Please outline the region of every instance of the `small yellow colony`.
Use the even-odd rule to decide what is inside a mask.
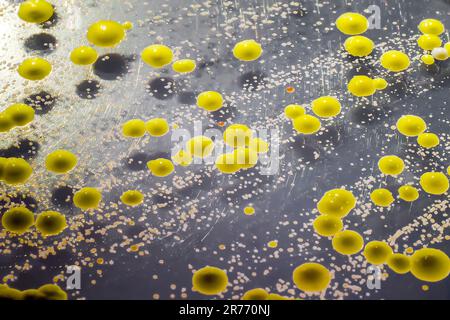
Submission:
[[[129,30],[133,29],[134,25],[131,21],[124,21],[126,22],[122,23],[122,25],[125,30]]]
[[[399,198],[405,201],[410,202],[417,200],[419,197],[419,193],[417,189],[417,188],[414,187],[409,185],[400,186],[398,190]]]
[[[54,236],[62,233],[67,226],[66,219],[64,215],[58,212],[54,211],[46,211],[38,215],[36,221],[35,225],[37,230],[45,237],[50,236]]]
[[[357,75],[352,78],[349,82],[347,87],[349,92],[355,96],[360,97],[364,97],[373,95],[377,90],[382,90],[386,88],[387,84],[386,80],[381,78],[377,78],[373,79],[367,76],[363,75]]]
[[[35,112],[33,108],[27,105],[23,104],[13,104],[6,109],[0,113],[0,132],[7,132],[16,127],[22,127],[27,125],[34,120]]]
[[[332,240],[332,246],[335,251],[343,255],[352,255],[357,253],[362,250],[364,245],[364,241],[361,235],[355,231],[349,230],[345,230],[339,232],[335,234]]]
[[[425,172],[420,178],[420,184],[423,190],[428,193],[434,195],[440,195],[446,193],[449,188],[449,181],[445,174],[438,172]]]
[[[32,168],[29,163],[25,160],[20,158],[6,158],[0,157],[0,181],[4,181],[6,184],[13,185],[18,185],[26,183],[32,174],[33,172]]]
[[[197,98],[197,106],[198,106],[203,109],[210,112],[216,111],[222,108],[223,104],[224,101],[222,96],[219,92],[213,91],[207,91],[200,93]]]
[[[408,56],[404,53],[400,51],[394,50],[393,50],[385,52],[381,57],[380,60],[382,66],[386,69],[392,72],[400,72],[405,70],[409,67],[410,63],[410,60]]]
[[[28,80],[35,81],[42,80],[48,76],[52,72],[52,67],[50,63],[46,60],[42,58],[35,57],[29,58],[24,60],[19,66],[17,70],[20,76]]]
[[[319,292],[325,290],[328,286],[331,280],[331,274],[329,270],[322,265],[318,263],[304,263],[296,268],[293,272],[292,278],[295,285],[301,290],[307,292]]]
[[[173,54],[172,50],[168,47],[164,45],[154,44],[156,45],[151,45],[145,48],[141,53],[141,57],[144,62],[150,66],[154,68],[161,68],[171,63],[173,59]]]
[[[34,225],[35,220],[34,215],[30,210],[25,207],[16,207],[10,209],[4,213],[1,220],[3,228],[10,232],[20,235],[28,231],[30,227]]]
[[[372,241],[368,243],[367,243],[364,249],[363,254],[367,261],[372,264],[377,265],[383,264],[386,263],[387,259],[393,254],[393,252],[391,248],[387,243],[380,241]]]
[[[344,43],[344,47],[347,52],[353,56],[359,57],[363,57],[367,56],[371,54],[374,48],[374,44],[372,40],[366,37],[362,36],[354,36],[347,38],[345,42]]]
[[[162,158],[157,158],[159,159],[152,160],[147,163],[147,166],[150,171],[154,176],[159,177],[165,177],[171,174],[175,169],[173,164],[170,160]]]
[[[305,115],[297,117],[293,120],[293,126],[296,131],[305,135],[310,135],[315,133],[319,131],[321,127],[321,123],[319,119],[313,116],[305,114]]]
[[[123,203],[129,206],[136,206],[142,203],[144,199],[144,195],[139,191],[135,190],[130,190],[125,192],[121,195],[120,199]]]
[[[326,192],[317,204],[317,208],[320,214],[324,215],[328,215],[340,218],[344,217],[349,214],[351,210],[355,207],[356,203],[356,199],[353,194],[349,191],[344,189],[333,189]]]
[[[70,58],[73,63],[77,65],[91,65],[95,63],[97,61],[98,55],[97,51],[93,48],[88,46],[82,46],[75,48],[71,53]]]
[[[411,267],[411,261],[410,257],[404,254],[398,253],[394,253],[388,257],[386,262],[389,267],[395,272],[399,274],[404,274],[410,271]]]
[[[391,205],[394,201],[395,200],[391,192],[387,189],[383,188],[378,188],[380,189],[375,189],[370,195],[370,197],[373,203],[378,206],[383,207],[387,207]]]
[[[27,0],[22,3],[19,8],[18,14],[19,18],[27,22],[32,23],[42,23],[47,21],[53,16],[54,12],[53,6],[48,2],[44,0]]]
[[[140,119],[133,119],[126,122],[122,125],[122,133],[124,137],[137,138],[143,137],[145,134],[147,130],[146,125],[144,121]]]
[[[212,152],[214,148],[214,143],[211,138],[204,136],[196,136],[187,141],[186,144],[185,148],[189,153],[191,155],[198,158],[205,158],[209,156]]]
[[[168,123],[165,119],[161,118],[155,118],[148,121],[147,121],[146,125],[146,129],[149,134],[154,137],[160,137],[165,135],[169,132],[170,128]]]
[[[245,40],[236,44],[234,48],[233,49],[233,54],[238,60],[245,61],[253,61],[258,59],[261,55],[263,51],[261,45],[257,42],[254,40]]]
[[[391,155],[389,156],[385,156],[381,158],[378,162],[378,167],[379,169],[383,174],[396,176],[402,173],[404,169],[404,163],[402,159],[397,156]]]
[[[347,12],[339,16],[336,22],[336,26],[338,30],[347,35],[356,35],[364,33],[368,29],[369,25],[367,18],[362,15],[358,13],[351,12]]]
[[[438,146],[440,141],[438,136],[436,134],[432,133],[422,133],[418,135],[417,140],[418,144],[424,148],[428,148],[427,149],[436,147],[437,146]]]
[[[109,20],[100,20],[91,25],[88,29],[87,34],[87,38],[90,43],[97,46],[102,47],[109,48],[114,47],[120,44],[124,39],[126,35],[126,28],[121,24],[115,21]]]
[[[300,105],[292,104],[289,105],[284,108],[284,113],[287,119],[291,119],[292,120],[298,117],[302,116],[306,114],[306,111],[304,107]]]
[[[315,219],[313,223],[313,227],[316,233],[320,235],[325,237],[334,236],[337,232],[341,231],[343,227],[343,223],[341,219],[338,217],[331,215],[320,215]]]
[[[328,96],[322,96],[312,102],[312,110],[314,113],[316,115],[323,118],[328,118],[336,116],[341,112],[341,105],[339,101],[334,97]]]
[[[90,209],[94,209],[98,208],[99,205],[102,198],[101,192],[94,188],[88,187],[86,187],[79,190],[79,191],[74,194],[73,201],[74,205],[79,208],[85,211]]]
[[[278,247],[278,241],[276,240],[272,240],[268,242],[267,245],[269,248],[274,249]]]
[[[429,54],[426,54],[421,56],[421,61],[426,65],[430,65],[434,64],[435,60],[433,56]]]
[[[208,266],[200,269],[195,272],[192,278],[192,282],[193,290],[198,292],[204,295],[217,295],[225,291],[228,284],[228,277],[225,271],[216,267]]]
[[[250,216],[255,214],[255,209],[253,207],[249,206],[245,207],[243,211],[244,211],[244,214]]]
[[[76,156],[72,153],[66,150],[56,150],[48,155],[45,161],[45,165],[47,170],[58,174],[64,174],[70,172],[77,164],[78,160]]]
[[[187,59],[176,60],[172,65],[172,69],[176,72],[181,73],[189,73],[193,72],[196,68],[196,64],[195,60]]]
[[[424,132],[427,128],[425,121],[421,118],[417,116],[413,115],[405,115],[401,117],[397,120],[396,126],[398,131],[402,134],[409,137],[417,136]]]

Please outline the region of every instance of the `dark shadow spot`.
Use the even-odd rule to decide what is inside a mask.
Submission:
[[[171,155],[170,152],[154,152],[149,155],[150,157],[149,161],[150,160],[161,158],[171,159]]]
[[[36,212],[38,205],[38,203],[36,199],[29,195],[17,194],[13,194],[15,195],[9,195],[5,197],[8,199],[1,199],[0,202],[0,212],[3,213],[7,211],[8,209],[4,206],[8,204],[8,207],[12,207],[23,206],[27,207],[30,211]],[[9,201],[4,201],[7,200]]]
[[[51,28],[56,25],[59,21],[59,16],[57,12],[55,10],[54,13],[52,17],[47,21],[44,22],[40,24],[40,27],[43,29],[47,29]]]
[[[376,107],[369,105],[365,105],[361,106],[354,107],[351,113],[351,117],[353,121],[361,125],[369,125],[378,123],[386,117],[385,112],[381,107]]]
[[[314,137],[306,137],[302,135],[296,135],[293,142],[289,144],[292,147],[293,157],[298,158],[302,158],[308,163],[313,163],[317,162],[320,158],[320,151],[318,148],[311,146],[311,140]]]
[[[392,77],[386,78],[389,84],[387,88],[383,90],[384,93],[388,95],[396,98],[400,98],[405,97],[408,93],[408,88],[411,86],[405,76],[400,77],[402,78],[394,78]]]
[[[239,84],[239,85],[242,89],[250,91],[254,91],[265,86],[267,82],[267,77],[263,72],[259,71],[252,71],[244,74],[240,76],[238,80]]]
[[[209,68],[215,65],[217,63],[214,61],[209,60],[207,61],[202,61],[197,64],[197,70],[203,70],[207,68]],[[208,49],[212,49],[211,50],[216,46],[214,44],[210,43],[208,45]]]
[[[62,186],[53,190],[51,200],[54,205],[59,207],[68,208],[73,206],[73,201],[72,203],[74,192],[74,191],[71,187],[67,186]]]
[[[309,13],[307,9],[302,5],[304,4],[298,4],[300,5],[291,6],[290,10],[291,12],[291,16],[297,18],[301,18],[305,16]]]
[[[76,92],[79,97],[83,99],[95,99],[99,93],[101,89],[100,83],[98,81],[94,80],[85,80],[78,84],[76,88]]]
[[[342,143],[343,141],[344,135],[339,131],[343,132],[343,128],[335,125],[331,125],[333,126],[328,126],[318,134],[314,135],[314,139],[322,146],[331,146],[336,147]]]
[[[366,63],[368,62],[364,59],[362,59],[349,55],[348,58],[349,60],[354,61],[354,63],[352,67],[347,73],[347,77],[348,81],[352,79],[354,77],[360,75],[364,75],[370,77],[374,77],[375,73],[376,75],[376,70],[370,65]]]
[[[178,95],[178,102],[185,105],[195,105],[197,100],[197,94],[194,92],[180,92]]]
[[[119,79],[125,75],[128,71],[128,67],[130,59],[128,59],[122,55],[118,54],[105,54],[107,55],[100,56],[95,63],[93,67],[93,72],[99,77],[104,80],[115,80]]]
[[[236,108],[229,106],[224,105],[224,107],[217,111],[213,112],[209,112],[208,115],[214,122],[226,122],[234,118],[235,118],[236,114],[235,115]]]
[[[15,144],[6,149],[0,150],[0,156],[8,158],[8,157],[23,158],[27,160],[32,159],[37,156],[38,151],[40,147],[39,143],[28,139],[22,139]]]
[[[174,198],[175,197],[171,194],[165,194],[160,193],[152,195],[152,200],[153,204],[156,204],[162,206],[167,209],[173,208],[175,203]]]
[[[45,91],[41,91],[41,92],[31,95],[28,97],[24,99],[24,103],[30,106],[34,109],[36,114],[41,115],[46,114],[52,110],[56,101],[56,98],[54,97],[49,93]]]
[[[125,163],[126,167],[133,171],[141,171],[147,169],[146,163],[150,160],[152,159],[150,155],[142,152],[138,152],[125,159]]]
[[[152,96],[159,100],[166,100],[172,98],[176,92],[176,81],[171,78],[162,77],[158,77],[150,81],[147,86],[146,91]]]
[[[57,41],[55,37],[52,35],[45,33],[39,33],[41,34],[37,34],[33,35],[27,39],[25,41],[24,45],[28,52],[40,51],[38,52],[41,54],[46,54],[50,53],[56,49],[56,45]]]
[[[426,65],[423,63],[421,63],[419,69],[420,71],[428,76],[431,75],[433,76],[438,75],[440,70],[440,66],[436,63],[435,63],[431,65]]]

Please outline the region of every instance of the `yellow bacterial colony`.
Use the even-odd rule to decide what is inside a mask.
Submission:
[[[293,275],[292,277],[295,284],[300,290],[308,292],[318,292],[323,290],[327,288],[331,280],[331,276],[329,270],[320,264],[316,263],[306,263],[299,266],[293,271]]]
[[[233,53],[235,57],[236,58],[243,61],[253,61],[257,59],[261,56],[263,50],[262,49],[261,45],[254,40],[245,40],[236,44],[233,50]]]
[[[102,196],[100,192],[95,188],[89,187],[85,187],[75,193],[73,199],[74,205],[79,208],[83,210],[95,209],[99,206],[101,199],[102,201]]]
[[[364,241],[361,235],[355,231],[349,230],[345,230],[339,232],[335,234],[332,240],[332,246],[335,251],[343,255],[352,255],[357,253],[362,250],[364,245]]]
[[[18,15],[21,19],[27,22],[32,23],[42,23],[48,20],[53,16],[54,12],[53,6],[48,2],[44,0],[28,0],[21,3],[19,8]]]
[[[161,68],[171,63],[173,58],[173,54],[172,50],[168,47],[164,45],[154,44],[156,45],[151,45],[144,49],[141,54],[141,58],[145,63],[154,68]]]
[[[19,65],[18,70],[19,75],[25,79],[34,81],[41,80],[45,78],[51,73],[52,69],[52,65],[46,60],[42,58],[35,57],[26,59]]]
[[[193,289],[205,295],[217,295],[225,291],[228,284],[228,278],[226,272],[216,267],[208,266],[203,268],[196,271],[192,277],[192,281]]]
[[[118,46],[124,39],[126,35],[126,30],[123,25],[115,21],[109,20],[100,20],[91,25],[88,29],[87,34],[87,38],[90,43],[97,46],[106,48]]]

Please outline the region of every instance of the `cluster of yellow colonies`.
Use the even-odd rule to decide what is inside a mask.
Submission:
[[[344,44],[345,50],[351,55],[357,57],[366,57],[372,53],[375,45],[372,39],[359,35],[367,31],[369,24],[367,19],[362,14],[351,12],[340,15],[336,21],[336,27],[343,33],[352,37],[347,38]],[[373,79],[365,75],[357,75],[350,80],[347,87],[349,92],[353,95],[359,97],[365,97],[373,95],[378,90],[382,90],[386,88],[388,84],[385,79],[379,78]],[[406,70],[410,64],[410,59],[405,53],[397,50],[391,50],[382,54],[380,61],[381,65],[386,69],[392,72],[400,72]]]
[[[421,56],[421,60],[425,65],[429,66],[434,64],[436,60],[441,61],[447,60],[450,54],[450,42],[447,42],[443,47],[440,35],[445,32],[445,28],[441,21],[434,19],[426,19],[422,20],[418,26],[419,31],[423,34],[418,37],[417,43],[420,48],[424,50],[424,54]]]
[[[286,118],[291,120],[294,129],[299,133],[306,135],[310,135],[319,131],[321,127],[321,122],[317,117],[306,114],[306,110],[302,105],[292,104],[285,107],[284,112]],[[327,96],[322,96],[313,101],[311,105],[311,109],[316,116],[323,118],[332,118],[340,114],[341,110],[341,104],[335,97]]]
[[[322,237],[332,237],[332,246],[336,252],[345,255],[354,255],[362,250],[367,262],[377,265],[387,263],[392,270],[401,274],[410,272],[420,280],[432,282],[439,281],[447,277],[450,270],[449,256],[438,249],[422,248],[410,256],[400,253],[394,253],[390,246],[382,241],[370,241],[364,246],[364,238],[354,230],[344,230],[343,218],[356,206],[357,200],[350,191],[343,189],[334,189],[326,192],[317,204],[317,209],[320,214],[312,223],[315,232]],[[253,136],[252,130],[244,124],[232,124],[223,132],[224,143],[234,148],[234,152],[220,155],[216,160],[215,166],[223,173],[232,173],[253,167],[258,159],[258,154],[267,152],[269,147],[267,142]],[[19,235],[29,231],[34,226],[45,237],[60,234],[67,226],[65,216],[55,211],[42,212],[36,217],[27,207],[12,207],[4,213],[1,220],[2,226],[9,232]],[[317,117],[306,114],[305,108],[300,105],[290,105],[285,108],[285,116],[291,120],[295,130],[306,135],[316,133],[321,127],[321,121],[316,117],[329,118],[337,116],[341,111],[341,105],[335,97],[324,96],[312,101],[311,110]],[[368,20],[361,14],[350,12],[341,15],[336,21],[336,28],[348,36],[343,45],[349,55],[359,58],[371,55],[375,45],[372,40],[362,35],[368,28]],[[418,39],[418,45],[427,52],[421,59],[426,65],[433,64],[435,60],[446,60],[450,52],[450,43],[443,45],[439,37],[444,31],[443,23],[435,19],[425,19],[418,25],[422,34]],[[100,20],[88,27],[86,38],[91,45],[106,48],[116,47],[125,39],[127,31],[133,28],[132,22],[119,23],[109,20]],[[196,69],[196,61],[191,59],[181,59],[174,61],[173,51],[166,45],[154,44],[145,48],[141,53],[142,62],[158,70],[170,64],[176,73],[190,73]],[[293,270],[292,279],[298,288],[306,292],[320,292],[327,288],[332,278],[330,271],[319,263],[304,263]],[[196,271],[192,279],[193,289],[204,295],[216,295],[225,292],[229,284],[226,272],[216,267],[207,266]],[[436,134],[425,132],[427,127],[424,120],[415,115],[404,115],[397,121],[397,130],[406,137],[417,137],[418,144],[424,148],[433,148],[440,143]],[[122,125],[122,133],[124,137],[141,138],[147,133],[153,137],[162,137],[170,130],[166,119],[156,118],[145,122],[139,119],[132,119]],[[192,138],[172,159],[177,165],[186,166],[192,163],[194,157],[204,158],[212,153],[215,144],[209,137],[200,136]],[[0,284],[0,298],[21,299],[67,299],[65,292],[55,285],[46,285],[36,289],[21,291]],[[12,185],[25,183],[32,173],[32,168],[25,160],[16,158],[0,158],[0,180]],[[15,104],[0,113],[0,132],[9,132],[12,128],[25,126],[34,120],[34,110],[25,104]],[[20,5],[18,15],[25,22],[39,24],[49,21],[54,14],[54,7],[45,0],[27,0]],[[348,84],[348,91],[356,97],[366,97],[386,88],[388,84],[384,79],[359,75],[352,78]],[[24,60],[17,69],[20,76],[27,80],[44,80],[52,72],[52,65],[44,58],[32,57]],[[48,171],[58,174],[65,174],[74,169],[79,159],[67,150],[57,150],[47,156],[45,164]],[[448,178],[442,172],[425,172],[420,178],[420,185],[425,192],[434,195],[444,194],[449,188]],[[254,40],[243,40],[235,45],[232,51],[235,58],[244,62],[256,61],[263,53],[262,46]],[[382,54],[379,61],[383,67],[392,72],[402,72],[410,66],[410,59],[403,51],[391,50]],[[75,193],[73,199],[75,206],[83,210],[96,209],[102,200],[101,192],[95,188],[85,187]],[[224,106],[223,95],[215,91],[204,91],[197,98],[197,106],[209,112],[216,112]],[[70,60],[77,65],[92,65],[98,60],[98,53],[93,47],[84,45],[76,48],[70,53]],[[381,157],[378,163],[379,170],[386,175],[397,176],[403,172],[405,165],[402,159],[394,155]],[[162,158],[149,161],[147,165],[153,176],[164,177],[169,175],[175,170],[171,160]],[[395,200],[388,189],[376,189],[369,195],[377,206],[389,206]],[[242,298],[248,300],[287,299],[277,294],[272,294],[261,288],[246,291]],[[120,199],[125,205],[134,206],[143,203],[144,195],[135,189],[123,193]],[[409,185],[399,187],[399,197],[406,201],[415,201],[419,196],[418,189]],[[255,210],[247,210],[250,215]]]

